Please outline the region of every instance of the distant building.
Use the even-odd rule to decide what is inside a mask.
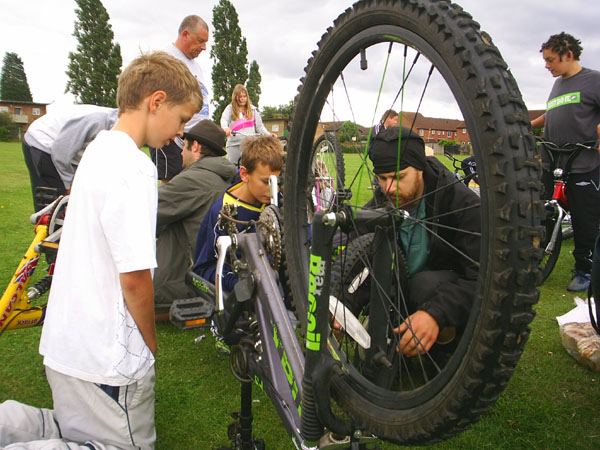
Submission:
[[[46,114],[46,109],[47,103],[42,103],[18,101],[10,101],[0,100],[0,112],[6,112],[11,114],[13,121],[18,124],[20,130],[19,135],[20,140],[23,136],[32,122],[38,118]]]
[[[275,133],[278,137],[283,136],[289,136],[288,125],[288,117],[278,116],[273,118],[262,118],[263,123],[269,132]]]
[[[470,137],[464,121],[455,119],[435,118],[426,117],[419,113],[403,112],[402,125],[413,129],[427,143],[437,143],[441,140],[454,140],[462,144],[470,144]]]
[[[425,143],[431,145],[435,150],[438,142],[442,140],[453,140],[459,143],[463,152],[470,153],[471,147],[471,140],[465,121],[456,119],[436,118],[425,117],[421,113],[405,112],[402,115],[402,126],[411,128],[423,139]],[[334,122],[319,122],[315,134],[315,141],[325,132],[337,134],[345,121],[336,121]],[[360,140],[366,140],[371,128],[358,125]],[[529,110],[529,119],[530,121],[545,113],[545,110]]]

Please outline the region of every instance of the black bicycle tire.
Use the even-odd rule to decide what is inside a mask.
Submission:
[[[343,250],[336,258],[331,267],[330,294],[338,297],[338,290],[341,288],[340,284],[345,277],[342,272],[352,270],[355,264],[361,260],[369,247],[371,247],[374,239],[374,233],[369,233],[357,237],[348,242]]]
[[[526,110],[515,82],[489,36],[479,31],[479,25],[459,7],[446,1],[420,0],[395,1],[374,0],[359,2],[340,16],[319,42],[317,51],[308,62],[296,102],[287,162],[295,170],[286,172],[284,183],[284,219],[286,250],[294,299],[307,299],[309,241],[306,220],[306,166],[319,116],[333,72],[346,63],[338,53],[343,46],[347,54],[365,34],[373,35],[392,31],[418,39],[441,62],[454,83],[451,88],[461,107],[472,138],[479,150],[476,156],[485,203],[482,207],[482,240],[487,246],[481,255],[482,295],[477,295],[471,345],[461,351],[464,358],[446,379],[446,383],[429,396],[422,392],[417,395],[420,404],[406,408],[401,402],[394,408],[384,408],[365,399],[364,386],[355,384],[351,376],[334,378],[333,389],[339,393],[339,403],[358,425],[385,439],[404,444],[421,444],[435,442],[452,436],[476,422],[504,389],[521,355],[530,331],[528,325],[535,315],[532,307],[537,301],[539,293],[535,289],[539,269],[542,204],[539,200],[539,166],[534,156],[534,141],[530,136]],[[305,327],[306,303],[296,301],[299,316]]]
[[[375,257],[372,248],[375,236],[375,233],[367,233],[350,240],[342,251],[337,256],[331,267],[330,293],[347,306],[356,317],[364,313],[363,307],[357,308],[347,304],[343,299],[344,295],[340,290],[348,288],[341,284],[353,273],[365,267],[364,260],[365,258],[370,260]],[[409,278],[408,267],[404,254],[401,253],[395,256],[395,264],[399,273],[399,279],[402,289],[406,290]],[[367,278],[359,283],[361,284],[368,279]]]
[[[540,264],[541,279],[540,284],[546,281],[552,272],[559,258],[563,240],[562,227],[559,226],[556,239],[553,250],[550,254],[546,254],[544,250],[544,254]],[[556,217],[551,222],[550,226],[546,230],[546,235],[541,248],[545,249],[551,237],[551,234],[556,222]]]

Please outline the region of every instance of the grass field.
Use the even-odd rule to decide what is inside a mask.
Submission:
[[[471,429],[456,438],[432,447],[438,449],[600,449],[600,375],[581,366],[565,352],[561,344],[555,317],[573,308],[573,296],[564,289],[570,278],[572,242],[564,244],[559,264],[542,288],[536,317],[531,326],[532,332],[519,365],[506,390],[487,415]],[[227,424],[231,421],[230,413],[239,409],[239,384],[230,373],[227,358],[217,355],[210,335],[197,345],[193,343],[199,331],[181,331],[168,324],[158,324],[159,347],[157,356],[156,409],[157,449],[210,449],[227,444]],[[33,211],[29,181],[19,144],[0,143],[0,176],[3,182],[0,188],[0,285],[6,285],[33,236],[33,228],[27,220]],[[0,338],[0,401],[14,399],[41,407],[52,407],[51,395],[43,374],[42,360],[37,351],[40,328],[5,332]],[[266,440],[268,450],[293,448],[268,398],[256,388],[254,394],[254,430],[256,435]],[[382,449],[398,448],[390,444],[383,444]],[[85,301],[86,292],[82,292],[80,301]]]

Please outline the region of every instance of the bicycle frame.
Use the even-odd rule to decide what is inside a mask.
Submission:
[[[48,237],[48,226],[40,224],[36,226],[36,234],[28,249],[19,264],[0,301],[0,333],[7,329],[17,329],[43,325],[45,313],[45,307],[30,307],[31,299],[28,294],[27,287],[34,273],[40,258],[40,254],[38,244]]]
[[[250,299],[254,316],[247,337],[231,348],[231,366],[237,378],[246,382],[251,381],[262,389],[271,400],[297,449],[323,449],[354,445],[358,448],[358,443],[375,443],[377,439],[369,435],[364,435],[352,424],[343,421],[331,414],[329,384],[334,373],[342,373],[344,364],[339,358],[339,345],[329,334],[329,323],[333,308],[330,304],[329,287],[333,236],[339,224],[344,222],[344,213],[316,213],[313,222],[313,250],[311,258],[311,293],[308,298],[306,340],[306,360],[297,336],[288,316],[279,287],[278,275],[272,267],[258,233],[240,233],[230,236],[232,244],[241,255],[242,269],[238,271],[238,282],[235,289],[237,301],[222,335],[228,334],[239,317],[239,306]],[[361,213],[371,225],[389,221],[389,215],[376,210]],[[372,332],[376,339],[367,351],[370,358],[384,343],[385,337]],[[390,268],[392,253],[380,256],[381,265]],[[375,318],[378,302],[373,302],[371,314]],[[350,317],[343,323],[345,328],[351,328]],[[223,305],[224,301],[217,295],[216,304]],[[242,404],[246,395],[242,387]],[[332,438],[331,431],[340,437]],[[381,283],[374,289],[383,289]],[[228,250],[222,248],[220,254]]]
[[[278,277],[271,267],[257,233],[235,235],[235,244],[241,251],[243,260],[247,262],[249,273],[255,274],[254,310],[258,327],[257,353],[249,352],[256,357],[248,359],[248,373],[252,381],[262,389],[271,399],[296,447],[300,448],[302,440],[299,427],[300,421],[302,390],[301,382],[304,369],[304,357],[293,328],[288,317],[278,286]],[[232,348],[232,354],[238,350]]]
[[[552,198],[545,203],[545,208],[554,211],[554,215],[556,219],[551,236],[544,251],[548,255],[554,251],[559,232],[562,227],[562,221],[568,214],[569,208],[566,187],[568,177],[572,163],[582,150],[593,148],[589,145],[585,144],[566,144],[560,147],[551,142],[543,141],[538,138],[538,145],[542,145],[546,150],[552,166],[551,171],[553,178],[553,189]],[[566,156],[566,162],[562,157]]]

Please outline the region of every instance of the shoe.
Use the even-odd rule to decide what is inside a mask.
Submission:
[[[580,292],[587,291],[590,285],[591,275],[580,270],[575,270],[572,278],[570,282],[567,287],[567,290],[571,292]]]

